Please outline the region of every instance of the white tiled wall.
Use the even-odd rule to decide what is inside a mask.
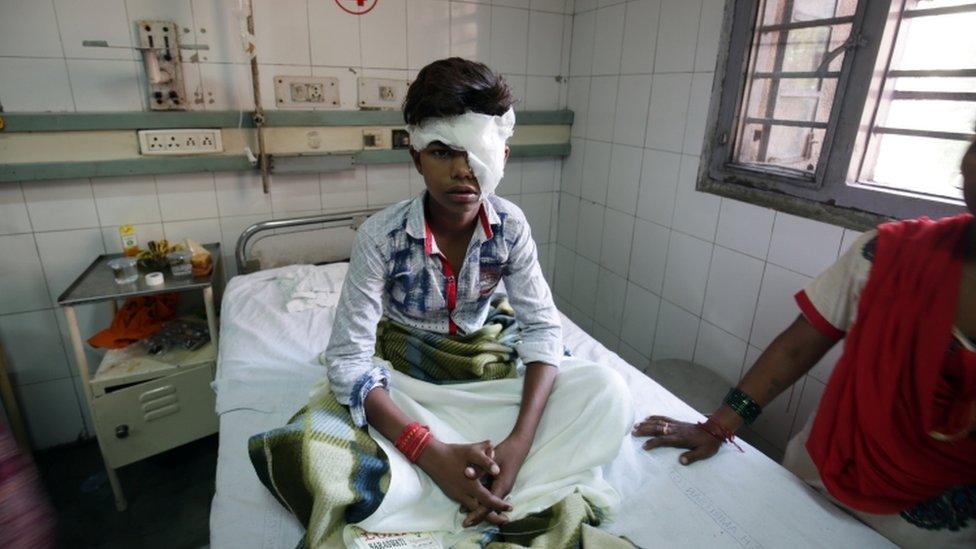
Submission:
[[[456,54],[487,62],[505,74],[525,109],[574,109],[573,154],[563,162],[550,159],[511,162],[499,193],[519,203],[529,217],[561,310],[638,368],[657,358],[693,358],[733,383],[798,312],[790,296],[835,259],[854,237],[850,231],[694,191],[723,10],[723,0],[412,0],[379,3],[374,13],[357,19],[337,12],[329,2],[256,0],[256,25],[264,96],[273,97],[271,80],[277,73],[339,77],[342,108],[355,108],[357,75],[410,78],[428,61]],[[407,166],[369,166],[345,173],[275,177],[272,195],[262,194],[258,176],[241,173],[204,174],[0,184],[0,334],[36,447],[65,443],[91,431],[70,353],[65,322],[53,300],[96,253],[119,251],[117,224],[135,223],[140,239],[192,237],[222,242],[227,255],[243,227],[266,218],[387,204],[419,192],[423,181]],[[146,105],[140,66],[132,52],[80,47],[83,39],[102,39],[118,45],[132,44],[132,21],[143,18],[176,19],[184,42],[211,46],[184,66],[195,110],[250,109],[249,69],[239,47],[236,0],[89,0],[83,6],[73,1],[0,0],[0,101],[6,111],[140,110]],[[817,404],[836,351],[768,409],[754,430],[780,451]],[[91,334],[110,320],[106,307],[88,306],[77,310],[84,334]]]
[[[242,228],[259,220],[393,203],[422,190],[423,180],[407,165],[360,167],[350,172],[274,177],[271,195],[262,194],[259,176],[249,173],[194,174],[0,184],[0,336],[35,447],[66,443],[91,433],[62,314],[55,299],[97,254],[119,251],[118,224],[134,223],[140,240],[192,238],[222,243],[228,275],[234,274],[229,255]],[[521,102],[517,108],[554,109],[565,106],[573,19],[573,0],[496,0],[490,1],[406,0],[383,1],[366,17],[345,16],[330,0],[255,0],[255,23],[265,108],[273,108],[272,78],[279,73],[339,77],[342,108],[355,108],[357,75],[410,78],[427,62],[453,54],[485,61],[504,73]],[[249,68],[240,47],[237,0],[0,0],[0,102],[6,112],[137,110],[145,109],[145,84],[137,58],[130,50],[82,48],[82,40],[105,40],[114,45],[132,45],[135,20],[151,18],[176,20],[184,43],[208,44],[210,50],[184,53],[184,69],[194,110],[251,109],[252,101]],[[555,159],[512,161],[499,192],[521,205],[530,220],[547,275],[552,272],[561,162]],[[83,335],[90,335],[111,321],[107,304],[77,308]],[[595,287],[598,270],[593,262],[588,285]],[[100,353],[89,348],[89,358],[97,364]],[[612,117],[600,123],[612,128]]]
[[[576,113],[572,155],[564,161],[559,205],[554,288],[559,306],[585,329],[637,367],[646,366],[651,359],[684,358],[706,365],[733,385],[766,347],[799,313],[791,296],[831,263],[856,235],[843,229],[694,191],[725,0],[576,0],[571,48],[568,105]],[[805,378],[768,408],[753,429],[775,452],[784,449],[790,434],[800,429],[816,405],[837,354],[836,349]]]

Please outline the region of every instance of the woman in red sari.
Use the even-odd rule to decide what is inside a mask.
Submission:
[[[683,465],[713,456],[737,428],[754,420],[764,406],[809,371],[839,339],[845,339],[843,355],[835,366],[816,414],[789,444],[783,465],[898,545],[913,547],[976,547],[976,221],[976,143],[963,155],[962,168],[967,213],[935,221],[925,218],[884,224],[864,235],[831,267],[795,296],[802,315],[776,338],[708,420],[698,425],[652,415],[634,427],[634,436],[652,436],[643,447],[673,446],[690,449],[678,458]]]

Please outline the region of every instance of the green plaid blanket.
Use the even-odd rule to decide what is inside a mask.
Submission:
[[[339,547],[345,524],[359,522],[374,512],[382,501],[390,481],[389,465],[386,456],[366,430],[355,427],[348,409],[337,402],[327,383],[323,382],[314,389],[308,404],[294,416],[286,426],[253,436],[249,441],[249,453],[259,479],[282,505],[295,515],[306,529],[306,535],[298,547]],[[395,369],[413,377],[434,383],[503,379],[516,376],[518,359],[514,347],[519,335],[514,315],[506,300],[496,300],[483,328],[469,335],[456,337],[433,334],[385,320],[378,327],[377,356],[390,362]],[[576,548],[584,544],[588,547],[631,547],[628,543],[586,526],[601,523],[596,510],[577,492],[545,511],[498,528],[488,528],[477,537],[454,546],[504,548],[515,547]]]
[[[434,333],[408,326],[385,319],[378,324],[375,355],[386,360],[397,370],[414,378],[438,384],[454,382],[483,381],[517,377],[518,360],[514,345],[519,341],[519,333],[513,310],[505,298],[495,298],[485,324],[481,329],[470,334],[458,336],[450,336]]]

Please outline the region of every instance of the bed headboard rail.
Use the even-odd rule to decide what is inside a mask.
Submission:
[[[271,232],[281,236],[281,230],[301,227],[322,226],[319,228],[335,228],[348,227],[354,230],[370,215],[380,210],[378,209],[364,209],[276,220],[268,220],[255,223],[243,230],[237,241],[235,249],[235,260],[238,273],[245,274],[257,271],[261,269],[260,263],[257,259],[250,257],[251,248],[250,243],[254,238],[263,233]]]

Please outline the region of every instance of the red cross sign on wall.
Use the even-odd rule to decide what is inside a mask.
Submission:
[[[347,13],[355,15],[363,15],[371,11],[375,7],[379,0],[335,0],[335,2],[341,9]]]

